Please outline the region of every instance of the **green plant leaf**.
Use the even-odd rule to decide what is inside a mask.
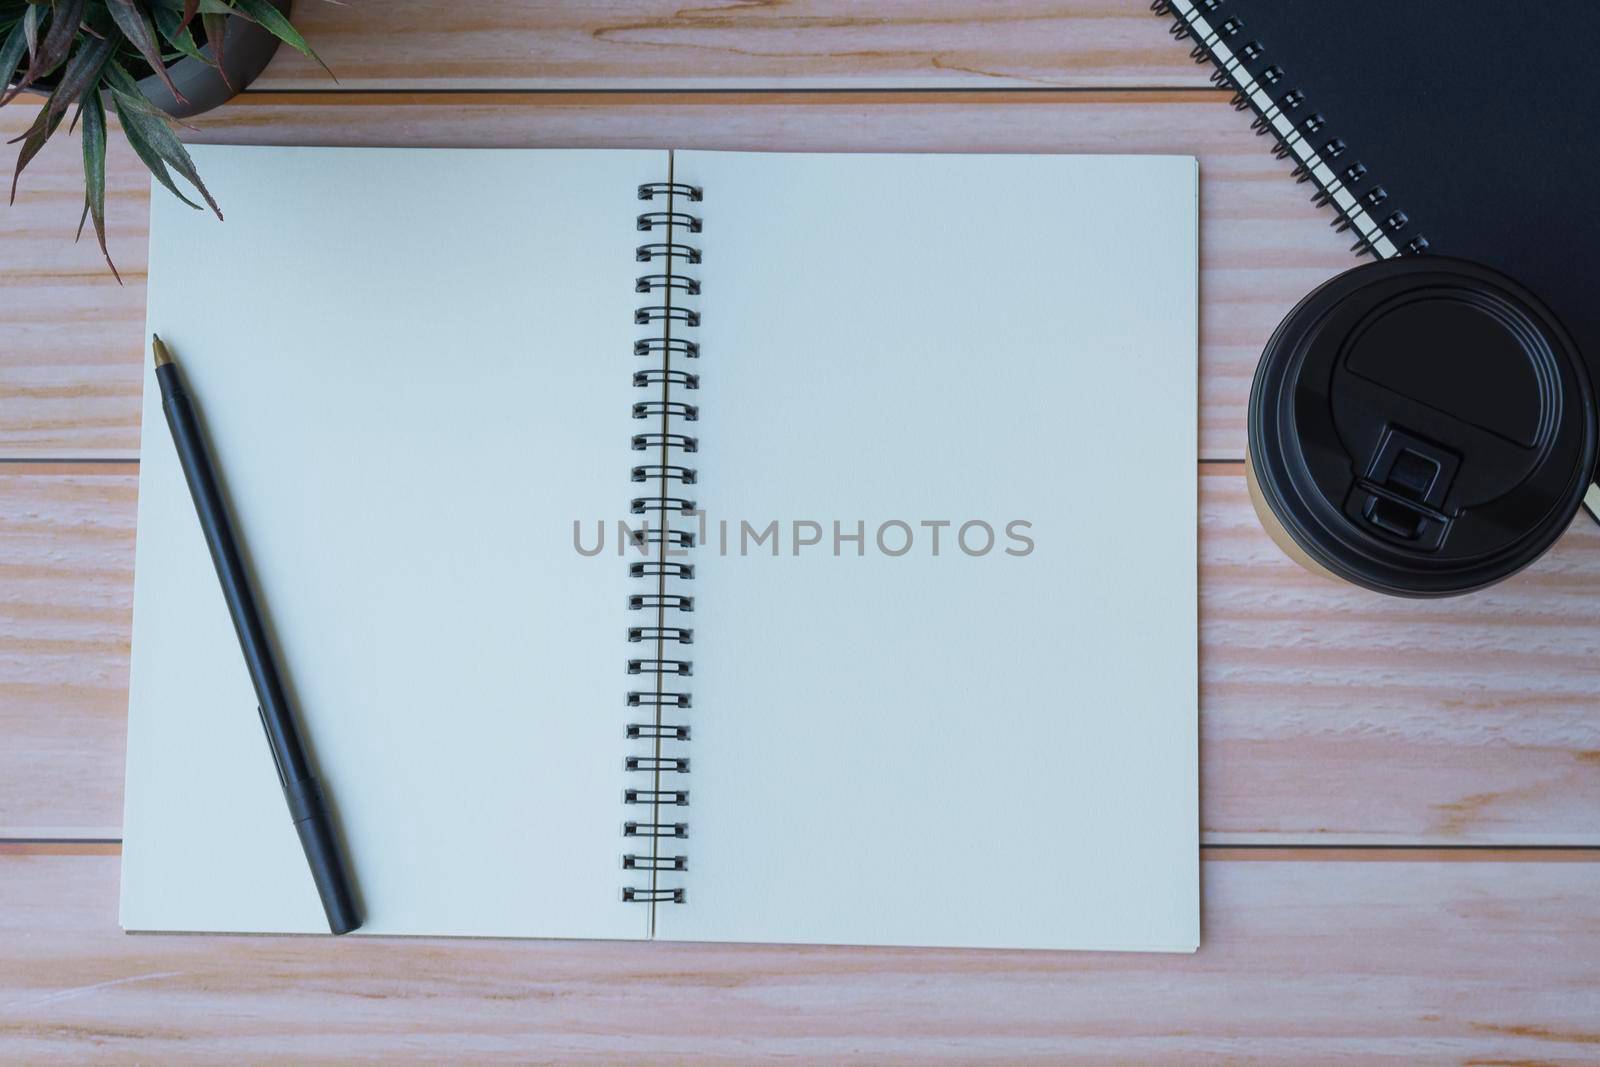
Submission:
[[[12,28],[4,43],[0,45],[0,84],[7,84],[16,72],[27,44],[22,24],[19,20]]]
[[[216,61],[216,72],[222,75],[222,82],[231,92],[235,85],[231,78],[227,77],[227,64],[222,63],[222,49],[227,42],[227,14],[217,14],[212,11],[201,11],[200,16],[200,26],[205,27],[205,39],[211,46],[211,55]]]
[[[115,92],[112,97],[112,105],[123,128],[124,134],[130,145],[158,182],[182,202],[198,210],[204,209],[184,195],[173,182],[164,161],[136,124],[136,119],[142,113],[126,105],[123,95]],[[151,116],[144,116],[152,121],[161,121]]]
[[[31,55],[28,67],[23,75],[0,99],[0,105],[8,102],[42,76],[52,70],[66,59],[72,42],[82,19],[87,0],[56,0],[52,8],[51,20],[36,50]]]
[[[125,106],[120,95],[113,94],[113,104],[130,144],[158,180],[176,196],[191,207],[199,207],[178,190],[167,171],[168,165],[191,184],[201,195],[220,221],[223,217],[220,209],[200,178],[189,155],[170,127],[166,119]]]
[[[46,105],[46,109],[62,115],[75,102],[99,82],[102,70],[115,50],[117,44],[109,38],[90,38],[85,39],[68,61],[56,86],[52,89]]]
[[[37,56],[39,45],[39,27],[45,8],[41,5],[30,4],[24,14],[22,21],[23,32],[25,37],[27,50],[30,60]]]
[[[138,51],[178,102],[186,101],[172,80],[161,55],[154,28],[149,17],[137,5],[134,0],[106,0],[107,9],[111,17],[126,38]]]
[[[180,29],[186,30],[198,12],[199,6],[198,0],[184,0],[183,8],[179,24]]]
[[[194,129],[157,108],[143,94],[133,77],[114,56],[103,70],[103,88],[108,91],[127,108],[156,118],[168,124]]]
[[[86,6],[79,27],[80,31],[97,38],[113,37],[119,33],[106,9],[104,0],[96,0]]]
[[[150,6],[168,8],[176,11],[180,10],[187,11],[192,4],[197,12],[203,14],[207,13],[224,15],[235,13],[235,9],[225,0],[149,0]]]
[[[226,68],[222,61],[225,47],[227,24],[227,16],[209,12],[202,12],[201,16],[202,24],[219,71],[223,75],[224,81],[230,90],[233,88],[226,74]]]
[[[41,108],[34,121],[18,140],[22,140],[22,146],[19,150],[10,191],[10,202],[14,203],[18,180],[23,170],[58,127],[65,112],[55,112],[48,108]]]
[[[21,142],[10,192],[10,201],[14,202],[19,176],[58,127],[72,103],[80,99],[87,89],[98,82],[102,70],[116,47],[113,41],[102,39],[86,38],[67,63],[60,81],[51,92],[46,104],[29,128],[18,138]]]
[[[106,86],[115,93],[126,98],[127,102],[140,110],[154,114],[161,113],[144,97],[132,75],[113,57],[104,70],[103,75]]]
[[[84,215],[92,218],[98,242],[106,261],[117,281],[121,284],[120,274],[109,254],[106,239],[104,212],[105,196],[106,119],[100,88],[97,84],[84,98],[82,108],[82,142],[85,185]],[[84,223],[81,218],[78,234],[80,239]]]
[[[267,0],[233,0],[239,13],[262,26],[283,42],[317,63],[337,83],[337,78],[283,14]]]
[[[51,18],[43,36],[38,42],[30,57],[32,62],[37,64],[37,77],[52,70],[65,60],[75,37],[88,0],[61,0],[50,5]]]
[[[217,65],[214,61],[204,55],[196,43],[180,12],[163,6],[156,6],[152,12],[155,23],[163,38],[182,54],[212,66]]]

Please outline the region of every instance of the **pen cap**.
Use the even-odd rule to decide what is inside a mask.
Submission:
[[[1290,312],[1266,346],[1254,380],[1248,416],[1248,473],[1253,502],[1266,528],[1289,554],[1310,568],[1387,594],[1439,597],[1471,591],[1505,578],[1538,558],[1569,525],[1595,472],[1597,434],[1595,401],[1585,366],[1569,334],[1533,294],[1509,278],[1473,262],[1425,256],[1386,260],[1348,270],[1314,290]]]
[[[332,934],[348,933],[362,925],[351,886],[344,873],[340,849],[321,789],[315,779],[306,779],[285,785],[285,793],[298,834]]]

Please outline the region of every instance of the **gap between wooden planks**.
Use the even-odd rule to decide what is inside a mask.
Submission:
[[[762,89],[709,88],[650,90],[628,89],[470,89],[296,90],[248,89],[231,100],[226,107],[377,106],[410,107],[458,107],[464,104],[514,108],[606,106],[613,107],[666,106],[798,106],[927,104],[997,106],[1014,105],[1228,103],[1233,95],[1230,91],[1205,88],[1140,88],[1106,89],[1035,88],[856,89],[775,87]],[[202,128],[221,115],[220,111],[190,121]]]

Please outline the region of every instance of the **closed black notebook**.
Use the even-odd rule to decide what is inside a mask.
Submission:
[[[1593,76],[1600,59],[1600,3],[1566,0],[1513,5],[1489,0],[1338,0],[1163,0],[1155,10],[1172,18],[1174,33],[1195,47],[1196,61],[1214,64],[1213,81],[1240,94],[1235,99],[1264,135],[1271,135],[1312,196],[1338,213],[1331,221],[1349,228],[1357,251],[1386,257],[1424,252],[1474,259],[1506,272],[1539,294],[1575,336],[1596,380],[1600,382],[1600,302],[1593,293],[1600,259],[1600,211],[1596,211],[1593,174],[1600,151],[1600,84]]]
[[[1433,253],[1475,260],[1503,271],[1542,297],[1577,340],[1594,380],[1600,383],[1600,302],[1592,293],[1600,260],[1600,215],[1595,211],[1592,174],[1600,148],[1600,89],[1593,77],[1600,34],[1600,3],[1560,0],[1513,5],[1487,0],[1338,0],[1156,0],[1152,9],[1168,17],[1198,63],[1211,64],[1213,83],[1235,91],[1234,103],[1274,147],[1315,202],[1331,211],[1330,223],[1350,232],[1353,252],[1380,257]],[[1598,522],[1599,485],[1587,503]]]

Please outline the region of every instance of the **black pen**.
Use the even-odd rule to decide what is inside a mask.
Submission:
[[[171,356],[158,336],[152,335],[155,373],[161,392],[163,408],[259,702],[258,709],[284,792],[332,933],[343,934],[359,927],[360,921],[321,787],[312,775],[242,562],[196,415]]]

